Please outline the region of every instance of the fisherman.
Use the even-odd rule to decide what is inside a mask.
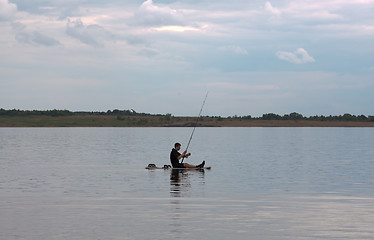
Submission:
[[[180,150],[181,146],[181,144],[179,143],[175,143],[174,147],[171,152],[170,155],[170,160],[173,167],[174,168],[203,168],[205,164],[205,161],[198,165],[193,165],[186,163],[181,163],[178,161],[182,158],[188,158],[191,154],[192,153],[187,153],[187,150],[185,150],[181,155],[178,151]]]

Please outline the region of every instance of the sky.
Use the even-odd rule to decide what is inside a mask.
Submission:
[[[355,114],[374,115],[374,0],[233,0],[229,1],[217,0],[159,0],[0,0],[0,109],[38,110],[65,109],[73,111],[99,111],[133,109],[138,112],[157,114],[169,113],[175,116],[197,116],[205,96],[209,92],[202,114],[212,116],[261,116],[266,113],[275,113],[281,115],[297,112],[305,116]]]

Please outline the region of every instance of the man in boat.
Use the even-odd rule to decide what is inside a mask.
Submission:
[[[181,144],[179,143],[175,143],[174,147],[171,152],[170,155],[170,160],[173,167],[174,168],[200,168],[204,167],[205,163],[205,161],[198,165],[193,165],[186,163],[180,163],[179,160],[184,158],[188,158],[191,154],[192,153],[187,153],[187,150],[185,150],[181,155],[178,151],[180,150],[181,146]]]

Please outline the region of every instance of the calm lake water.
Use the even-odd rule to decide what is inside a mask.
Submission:
[[[374,239],[374,128],[197,128],[189,149],[193,155],[184,162],[197,164],[204,160],[213,169],[204,171],[190,170],[175,172],[169,170],[147,170],[143,168],[150,163],[160,165],[169,164],[169,154],[175,142],[182,142],[182,149],[186,147],[192,128],[0,128],[0,239],[25,239],[29,240],[52,239],[217,239]]]

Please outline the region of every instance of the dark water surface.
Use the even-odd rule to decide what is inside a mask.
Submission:
[[[197,128],[189,149],[193,155],[185,161],[196,165],[203,160],[213,169],[202,171],[144,170],[148,162],[160,165],[169,164],[169,154],[174,142],[181,142],[184,149],[191,133],[192,128],[0,128],[0,239],[213,239],[374,239],[374,128]]]

